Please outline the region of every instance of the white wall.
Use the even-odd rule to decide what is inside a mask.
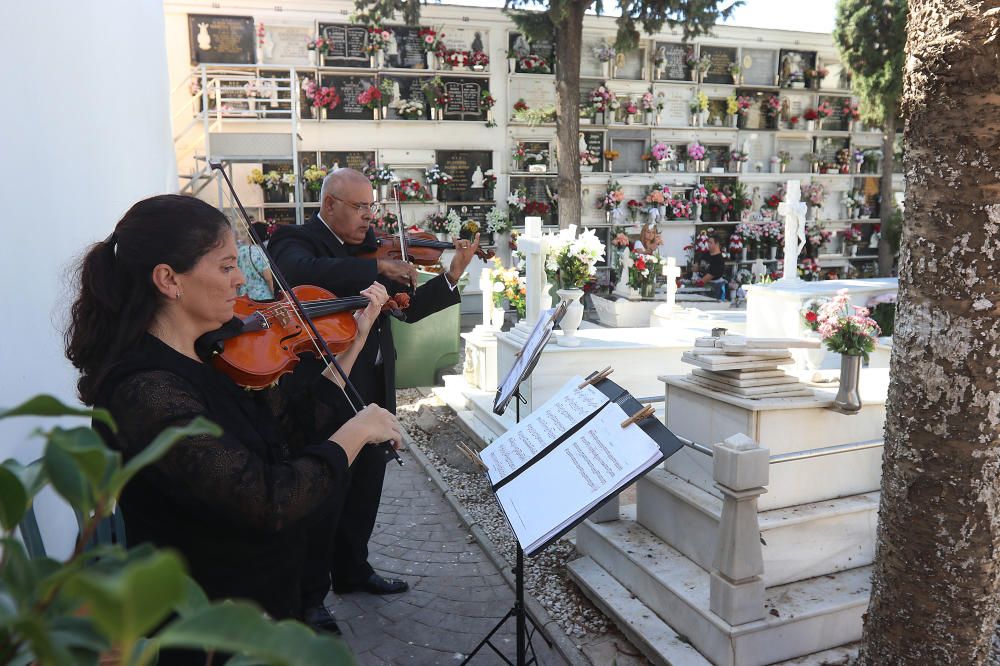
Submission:
[[[5,92],[0,110],[0,126],[6,128],[0,141],[0,198],[4,203],[4,230],[0,263],[0,281],[6,325],[0,331],[0,406],[12,406],[39,392],[50,393],[74,403],[76,374],[63,355],[61,329],[75,288],[66,272],[89,243],[105,238],[126,209],[140,198],[177,189],[169,106],[162,0],[103,0],[94,3],[75,0],[35,0],[5,3],[4,21],[0,21],[0,69]],[[66,508],[49,495],[38,502],[39,520],[48,549],[55,555],[67,553],[76,528]],[[28,440],[27,434],[39,424],[17,419],[0,421],[0,459],[15,457],[25,462],[40,456],[40,442]]]

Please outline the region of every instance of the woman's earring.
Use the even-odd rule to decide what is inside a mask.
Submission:
[[[178,289],[175,294],[175,298],[178,300],[182,299],[181,298],[181,293],[179,289]]]

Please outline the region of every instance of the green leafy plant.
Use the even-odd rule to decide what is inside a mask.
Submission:
[[[298,665],[353,662],[348,650],[339,640],[317,635],[296,621],[271,622],[254,604],[230,601],[210,603],[196,583],[186,573],[178,554],[142,545],[127,550],[120,544],[90,545],[101,521],[109,518],[124,487],[139,471],[163,457],[179,439],[202,434],[219,435],[220,428],[200,416],[185,426],[167,428],[139,454],[123,465],[120,453],[108,448],[96,431],[86,426],[37,431],[46,441],[42,458],[26,466],[10,458],[0,465],[0,664],[95,664],[103,656],[117,656],[119,664],[139,666],[152,663],[161,648],[188,648],[236,654],[232,662]],[[71,555],[63,562],[35,552],[33,557],[13,532],[30,515],[34,496],[49,484],[80,516],[80,533]],[[67,406],[50,396],[40,395],[14,408],[0,411],[0,418],[87,416],[115,431],[113,417],[103,409],[86,410]]]

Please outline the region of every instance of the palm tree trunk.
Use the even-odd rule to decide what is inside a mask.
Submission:
[[[558,26],[556,34],[556,123],[558,166],[559,227],[566,228],[571,224],[579,224],[581,217],[581,193],[578,148],[580,80],[583,22],[586,9],[591,0],[566,0],[558,4],[561,10],[557,20],[553,18],[553,23]],[[557,3],[553,2],[553,13]]]
[[[894,149],[896,133],[896,112],[894,108],[888,115],[885,125],[885,131],[883,143],[883,151],[882,170],[880,186],[880,208],[879,215],[883,231],[878,246],[878,267],[880,276],[890,276],[894,259],[891,247],[886,237],[885,230],[895,207],[895,203],[893,191]]]
[[[881,504],[872,588],[859,662],[868,665],[981,664],[986,659],[998,615],[1000,563],[1000,393],[995,349],[1000,349],[1000,277],[995,266],[1000,257],[1000,178],[997,163],[997,138],[1000,134],[1000,42],[995,37],[1000,0],[910,0],[903,106],[905,118],[907,202],[900,263],[900,296],[895,330],[886,423]]]

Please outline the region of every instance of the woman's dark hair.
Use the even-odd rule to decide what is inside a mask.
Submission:
[[[79,397],[85,404],[94,405],[101,383],[113,365],[128,350],[138,343],[151,324],[164,298],[152,281],[152,269],[159,264],[166,264],[179,273],[190,271],[204,255],[222,242],[225,233],[232,231],[224,215],[211,205],[194,197],[175,195],[159,195],[137,202],[124,215],[109,238],[90,247],[79,264],[80,291],[71,309],[71,321],[65,335],[66,356],[82,372],[78,384]]]

